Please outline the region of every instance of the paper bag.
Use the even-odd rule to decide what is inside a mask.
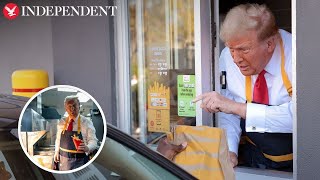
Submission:
[[[193,175],[199,179],[203,179],[234,180],[235,176],[233,168],[231,164],[228,159],[229,152],[225,135],[223,129],[204,126],[176,126],[172,133],[167,134],[168,140],[172,142],[177,145],[182,143],[186,141],[188,145],[186,149],[180,153],[174,158],[174,162]]]

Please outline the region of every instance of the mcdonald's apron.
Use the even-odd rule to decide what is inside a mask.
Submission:
[[[83,140],[82,134],[81,132],[80,117],[79,115],[78,122],[78,130],[76,131],[67,131],[66,128],[69,123],[69,118],[67,118],[63,131],[61,132],[60,147],[59,154],[60,152],[60,160],[59,165],[60,163],[59,170],[62,171],[71,170],[80,167],[88,162],[89,158],[88,157],[83,151],[77,151],[75,145],[74,145],[72,136],[77,136],[79,139]]]
[[[292,171],[293,167],[293,152],[292,137],[292,133],[270,133],[266,132],[264,133],[250,132],[246,132],[245,120],[241,120],[240,124],[242,131],[242,135],[248,143],[244,144],[243,152],[238,152],[244,155],[245,166],[246,165],[253,167],[267,169],[274,169],[286,171]],[[291,83],[285,71],[284,65],[285,63],[283,43],[280,37],[281,57],[281,71],[283,82],[290,96],[292,95],[292,88]],[[246,97],[248,103],[252,102],[251,76],[246,76]]]

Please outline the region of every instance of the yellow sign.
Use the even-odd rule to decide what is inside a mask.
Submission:
[[[169,132],[170,130],[170,89],[162,84],[157,83],[159,82],[154,82],[154,85],[149,86],[148,91],[148,131],[151,132]]]
[[[148,109],[148,131],[151,132],[169,132],[170,130],[170,125],[169,110],[160,110]]]

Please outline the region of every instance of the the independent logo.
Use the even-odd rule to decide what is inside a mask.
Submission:
[[[16,18],[19,14],[20,11],[18,6],[16,4],[12,3],[8,3],[8,5],[7,3],[3,9],[3,11],[4,17],[10,20],[12,20]]]
[[[12,20],[19,16],[23,17],[38,16],[36,17],[47,16],[55,16],[53,17],[60,16],[115,16],[116,10],[117,10],[117,6],[19,6],[13,3],[9,3],[4,6],[3,11],[4,17],[10,20]]]

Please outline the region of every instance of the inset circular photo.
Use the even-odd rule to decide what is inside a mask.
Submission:
[[[19,140],[23,150],[27,156],[34,164],[43,169],[50,172],[63,174],[66,173],[71,173],[82,169],[94,161],[102,149],[105,141],[107,130],[106,122],[103,111],[97,101],[89,94],[81,89],[73,86],[63,85],[56,85],[44,89],[37,93],[27,102],[20,115],[18,129]]]

